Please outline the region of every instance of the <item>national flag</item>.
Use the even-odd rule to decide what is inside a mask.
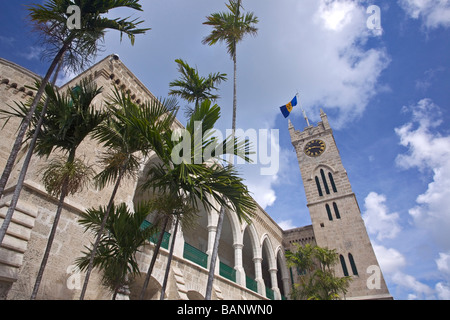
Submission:
[[[281,111],[284,117],[287,118],[290,114],[293,108],[293,107],[297,106],[297,96],[295,96],[292,100],[292,101],[285,105],[281,107],[280,108]]]

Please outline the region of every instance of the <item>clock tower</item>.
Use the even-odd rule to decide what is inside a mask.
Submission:
[[[321,110],[321,121],[315,126],[310,125],[302,131],[297,131],[289,120],[289,129],[291,140],[296,152],[307,200],[307,205],[311,218],[315,241],[318,246],[336,250],[339,255],[339,263],[335,268],[337,276],[351,276],[352,280],[345,299],[393,299],[390,295],[366,230],[357,201],[341,159],[332,131],[325,113]]]

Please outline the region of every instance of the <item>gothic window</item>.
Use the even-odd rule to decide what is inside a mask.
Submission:
[[[341,254],[340,256],[340,260],[344,275],[345,276],[349,276],[349,275],[346,264],[344,257]]]
[[[320,184],[318,177],[316,175],[315,180],[317,187],[319,195],[319,196],[323,196],[323,194]]]
[[[321,175],[325,190],[327,194],[330,194],[330,192],[327,181],[326,180],[325,173],[324,175],[324,171],[322,168],[320,171]]]
[[[339,219],[341,218],[340,215],[337,205],[334,201],[333,203],[333,206],[336,218]]]
[[[332,188],[334,193],[337,193],[337,189],[335,184],[333,176],[331,172],[329,172],[328,175]]]
[[[329,205],[327,203],[326,206],[326,210],[328,215],[328,219],[331,221],[333,220],[331,210]]]
[[[351,253],[348,254],[348,255],[352,271],[354,275],[358,275],[358,273],[355,262],[354,261],[353,257]]]

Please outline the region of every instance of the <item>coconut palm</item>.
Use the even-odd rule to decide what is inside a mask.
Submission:
[[[213,31],[202,40],[203,44],[213,45],[219,42],[225,42],[227,46],[227,50],[233,61],[234,70],[233,89],[233,102],[232,125],[232,137],[234,137],[236,128],[237,102],[237,45],[248,34],[255,36],[258,30],[255,25],[259,22],[257,17],[252,13],[247,13],[242,16],[240,11],[242,7],[240,0],[230,0],[227,6],[229,12],[214,13],[207,17],[207,21],[202,24],[213,26]],[[222,207],[219,217],[217,228],[215,243],[212,254],[206,293],[205,297],[206,301],[211,299],[212,285],[220,238],[225,211]],[[230,163],[232,162],[230,156]]]
[[[181,59],[174,60],[178,65],[178,70],[181,75],[179,79],[172,81],[169,85],[170,88],[178,88],[176,89],[170,89],[169,95],[177,96],[191,103],[194,102],[194,109],[198,106],[200,102],[207,99],[213,101],[218,100],[219,95],[211,93],[211,91],[219,89],[216,87],[223,81],[227,81],[226,74],[220,73],[210,73],[206,78],[199,75],[198,70],[193,68],[186,62]],[[188,116],[193,112],[193,108],[189,108],[186,113]]]
[[[223,141],[219,141],[211,134],[215,124],[220,117],[220,106],[212,105],[210,100],[205,100],[193,112],[181,136],[174,135],[174,130],[169,130],[162,136],[165,140],[163,152],[157,154],[161,162],[152,164],[149,169],[147,179],[142,186],[143,190],[152,190],[158,193],[168,194],[178,197],[182,196],[184,203],[198,211],[200,205],[208,209],[215,209],[213,202],[216,201],[221,207],[234,211],[240,219],[250,222],[256,206],[241,178],[231,166],[223,167],[216,161],[226,154],[228,150],[232,150],[233,154],[241,157],[249,161],[250,145],[247,141],[239,141],[235,138],[228,137]],[[183,153],[187,153],[187,158],[180,162],[176,155],[176,151],[183,139],[188,139],[189,150],[183,150]],[[141,294],[141,299],[144,295],[154,266],[150,264]],[[197,130],[199,135],[204,138],[198,142],[194,137]],[[146,128],[144,124],[137,123],[136,127]],[[146,133],[142,130],[141,134],[146,140]],[[155,248],[154,257],[158,253]]]
[[[54,90],[51,86],[47,86],[47,94],[49,101],[47,114],[37,138],[35,153],[42,157],[48,157],[57,150],[61,151],[67,155],[65,159],[61,156],[53,158],[43,173],[43,181],[48,192],[54,196],[60,196],[54,221],[33,291],[31,299],[35,299],[38,291],[51,249],[66,196],[80,191],[93,174],[92,169],[86,168],[82,160],[76,158],[76,150],[88,135],[106,118],[107,114],[95,109],[92,102],[96,96],[100,94],[102,90],[93,83],[85,79],[72,90],[68,89],[66,93],[62,94]],[[33,134],[33,127],[28,134]]]
[[[102,237],[97,249],[97,253],[93,255],[92,248],[86,246],[86,251],[82,252],[83,256],[76,260],[77,267],[82,271],[86,271],[90,264],[91,257],[95,256],[94,263],[94,267],[102,271],[102,283],[113,292],[113,300],[115,300],[117,294],[120,289],[130,283],[134,277],[140,274],[139,267],[136,255],[149,238],[156,232],[156,228],[151,227],[147,228],[143,228],[143,223],[146,218],[155,208],[155,202],[146,202],[141,204],[137,205],[134,212],[127,208],[126,204],[122,203],[116,206],[113,204],[111,208],[103,207],[96,209],[90,209],[81,214],[80,224],[85,227],[85,232],[89,231],[96,235],[101,233]],[[106,226],[102,227],[108,232],[101,231],[103,222],[106,215],[108,215]],[[107,214],[110,210],[111,214]]]
[[[123,7],[141,11],[143,10],[138,0],[114,0],[108,1],[86,0],[49,0],[42,5],[33,5],[28,8],[30,21],[42,38],[39,45],[46,45],[46,49],[44,56],[54,56],[49,68],[40,85],[28,113],[21,124],[14,144],[0,180],[0,199],[3,195],[4,189],[11,173],[23,140],[50,78],[58,64],[63,61],[66,67],[77,69],[83,68],[97,52],[99,48],[99,41],[103,40],[107,30],[118,30],[121,35],[126,34],[129,38],[133,46],[136,35],[145,33],[149,29],[137,28],[143,22],[136,19],[123,18],[109,19],[104,16],[111,10]],[[68,29],[67,23],[69,16],[66,11],[70,5],[77,5],[81,11],[81,28]],[[4,224],[0,231],[0,241],[4,236],[8,225]],[[18,184],[16,188],[22,190],[22,184]],[[11,217],[7,216],[5,221],[9,221]]]
[[[84,299],[91,272],[94,265],[94,258],[109,214],[113,205],[115,196],[122,181],[127,176],[134,177],[139,169],[142,156],[152,150],[152,146],[148,146],[148,142],[139,139],[139,133],[136,128],[128,123],[127,119],[132,117],[141,116],[147,120],[149,125],[146,129],[149,136],[153,134],[153,140],[158,141],[159,135],[171,125],[175,117],[175,112],[177,108],[175,100],[154,100],[147,102],[142,106],[134,103],[128,94],[120,92],[116,88],[107,102],[107,105],[111,115],[108,120],[96,128],[93,137],[102,144],[106,149],[101,160],[104,165],[103,170],[95,178],[97,185],[100,189],[113,182],[114,186],[106,211],[105,215],[92,250],[92,254],[89,266],[86,269],[86,275],[80,299]]]

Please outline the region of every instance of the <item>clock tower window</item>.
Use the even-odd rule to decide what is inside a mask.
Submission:
[[[333,201],[333,206],[336,218],[339,219],[341,218],[338,208],[337,204],[334,202]]]
[[[354,275],[358,275],[358,273],[355,262],[354,261],[353,256],[350,252],[348,255],[352,271]]]
[[[319,179],[316,175],[315,180],[318,191],[320,197],[321,196],[322,198],[323,194]]]
[[[331,172],[329,172],[328,175],[332,188],[334,193],[337,193],[337,189],[334,181],[333,176]]]
[[[324,186],[325,190],[327,194],[330,194],[330,192],[327,181],[326,180],[325,173],[324,175],[324,171],[322,168],[320,171]]]
[[[341,254],[340,256],[340,260],[344,275],[345,276],[349,276],[348,270],[346,264],[344,257]]]
[[[325,205],[328,217],[328,218],[331,222],[333,219],[330,207],[328,204]]]

